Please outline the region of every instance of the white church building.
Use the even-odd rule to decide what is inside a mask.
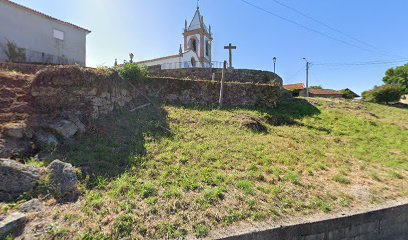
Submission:
[[[138,64],[149,66],[155,66],[160,65],[162,69],[194,68],[207,68],[212,67],[212,41],[213,39],[211,31],[211,26],[207,27],[204,22],[204,18],[201,14],[198,6],[195,14],[189,26],[185,20],[184,37],[184,51],[181,44],[180,47],[179,54],[138,62]]]

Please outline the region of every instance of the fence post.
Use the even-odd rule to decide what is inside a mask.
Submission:
[[[223,99],[224,87],[225,75],[226,71],[227,63],[228,62],[224,61],[222,72],[221,85],[220,89],[219,106],[221,109],[223,106]]]

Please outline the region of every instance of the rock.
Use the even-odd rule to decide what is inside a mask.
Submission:
[[[34,137],[34,141],[39,145],[43,147],[54,147],[59,145],[59,141],[58,140],[53,134],[46,132],[42,130],[38,130],[40,131],[35,132]]]
[[[84,133],[86,132],[86,128],[85,124],[82,123],[78,116],[77,116],[73,114],[69,114],[68,117],[68,119],[74,123],[78,129],[79,134],[80,133]]]
[[[50,127],[52,129],[58,134],[64,138],[66,139],[71,137],[76,134],[77,130],[78,132],[78,128],[73,122],[66,120],[62,120],[55,124],[51,124]]]
[[[4,127],[4,131],[5,135],[18,139],[20,139],[24,137],[24,134],[25,124],[13,123],[15,124],[9,124]]]
[[[17,197],[23,193],[31,191],[37,184],[40,178],[40,169],[32,167],[27,166],[16,161],[8,159],[0,159],[0,201],[9,201]]]
[[[18,209],[21,212],[27,213],[32,212],[39,212],[43,210],[44,206],[42,202],[40,200],[36,199],[33,199],[21,205]]]
[[[25,215],[26,214],[16,212],[11,214],[3,220],[0,223],[0,239],[4,239],[10,235],[14,237],[18,236],[23,232],[27,219]]]
[[[59,160],[54,160],[48,167],[49,181],[50,187],[54,194],[57,199],[64,199],[68,198],[75,197],[78,187],[77,188],[78,182],[77,176],[76,174],[77,170],[71,164],[63,162]]]

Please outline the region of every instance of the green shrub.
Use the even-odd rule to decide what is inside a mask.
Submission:
[[[202,224],[198,224],[193,226],[194,229],[194,233],[197,238],[203,238],[207,236],[208,234],[208,230],[206,226]]]
[[[344,184],[349,184],[352,182],[347,178],[348,177],[342,174],[338,174],[338,175],[333,176],[333,180],[339,183]]]
[[[16,43],[8,40],[6,40],[7,42],[3,48],[3,50],[9,62],[25,62],[26,60],[25,49],[23,48],[18,47]]]
[[[250,195],[248,194],[253,194],[254,192],[254,184],[251,182],[247,180],[240,180],[236,185],[238,189],[242,190],[244,193]]]
[[[139,65],[135,63],[126,63],[119,69],[119,73],[120,77],[126,80],[133,81],[140,81],[144,80],[147,75],[147,68],[144,66]]]
[[[373,90],[366,91],[362,93],[362,97],[366,100],[371,102],[380,103],[384,103],[388,104],[390,102],[398,102],[402,96],[403,92],[400,86],[391,84],[385,84],[387,85],[379,86],[375,86]]]
[[[126,214],[128,215],[123,215],[117,218],[114,223],[113,230],[113,234],[112,234],[115,239],[119,239],[131,236],[133,228],[134,222],[131,215]]]

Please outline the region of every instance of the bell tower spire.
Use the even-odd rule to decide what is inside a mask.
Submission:
[[[211,54],[211,48],[213,37],[210,29],[205,25],[204,18],[201,14],[199,6],[199,0],[197,0],[197,9],[192,20],[189,25],[186,25],[184,33],[183,32],[184,38],[184,50],[185,52],[189,51],[193,51],[197,57],[200,61],[202,66],[210,66],[212,57]]]

